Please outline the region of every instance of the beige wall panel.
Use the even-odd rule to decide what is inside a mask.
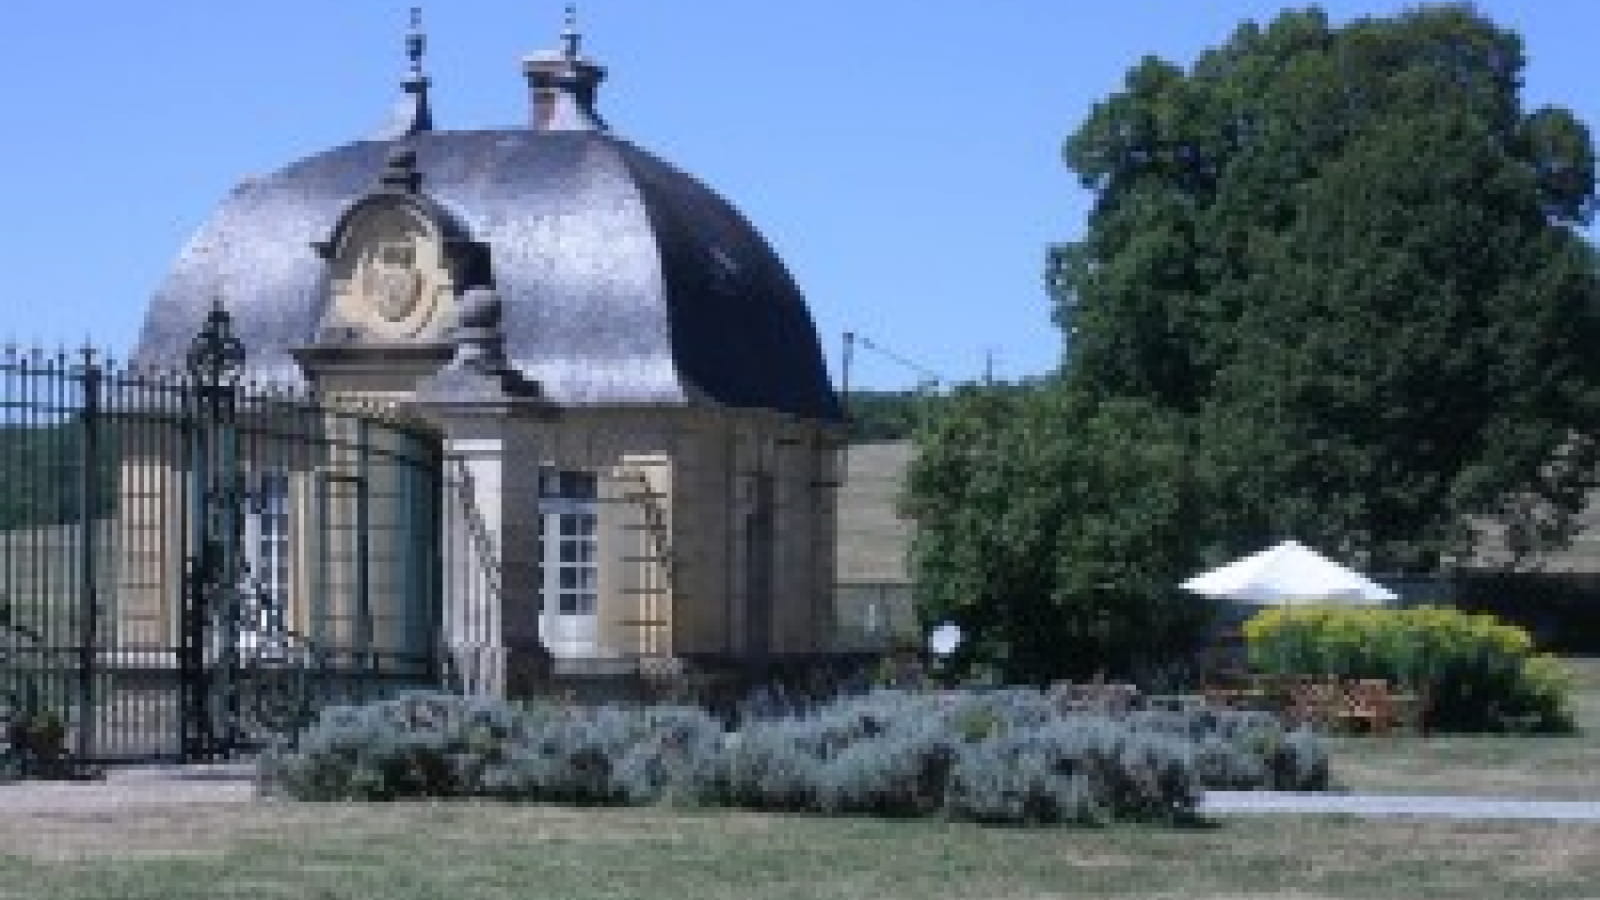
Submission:
[[[777,455],[777,517],[776,538],[778,613],[775,617],[779,634],[776,642],[783,652],[811,652],[817,648],[813,632],[813,588],[809,563],[811,538],[811,491],[806,471],[806,454],[794,429],[782,429]]]
[[[840,471],[839,452],[833,448],[825,430],[817,429],[813,451],[814,467],[817,478],[817,516],[815,521],[816,535],[813,551],[813,582],[817,587],[817,615],[819,640],[825,650],[835,649],[839,638],[839,615],[834,603],[835,585],[838,581],[838,514]]]
[[[672,654],[672,626],[676,604],[676,569],[665,562],[675,551],[678,534],[672,512],[674,497],[671,460],[665,453],[624,455],[618,468],[620,493],[617,517],[625,523],[618,536],[617,553],[605,553],[603,558],[616,560],[616,566],[602,568],[602,583],[606,577],[604,568],[613,568],[620,588],[617,597],[621,614],[613,618],[619,627],[617,645],[643,656],[657,658]]]
[[[115,640],[121,647],[167,647],[175,644],[178,637],[178,618],[185,544],[183,499],[186,473],[171,466],[167,461],[141,457],[124,458],[119,468],[118,553],[114,604]]]
[[[726,624],[726,444],[722,430],[701,425],[680,438],[680,462],[672,498],[674,571],[673,643],[678,653],[715,653],[724,651],[727,639]]]
[[[811,538],[809,479],[805,477],[806,457],[795,428],[779,428],[774,453],[775,534],[774,555],[775,578],[774,645],[780,653],[804,653],[816,650],[812,632],[812,589],[810,568],[807,563]]]
[[[622,499],[626,486],[613,470],[594,465],[592,455],[584,469],[598,472],[597,538],[595,551],[599,557],[596,605],[597,655],[606,656],[628,655],[636,651],[635,636],[622,622],[638,618],[637,598],[626,593],[631,584],[625,576],[623,557],[637,551],[629,545],[638,535],[629,528],[636,520]],[[593,444],[585,448],[592,452]]]

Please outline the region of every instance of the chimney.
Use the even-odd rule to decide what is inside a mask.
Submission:
[[[529,86],[531,114],[530,128],[537,131],[604,131],[608,127],[595,110],[597,89],[606,76],[606,68],[580,54],[581,34],[577,29],[575,5],[569,4],[566,10],[566,22],[561,36],[562,50],[539,52],[524,58],[522,67]]]

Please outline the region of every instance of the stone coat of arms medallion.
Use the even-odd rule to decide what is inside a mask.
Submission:
[[[376,206],[363,212],[350,224],[333,265],[331,289],[335,319],[328,324],[355,328],[364,337],[379,340],[403,340],[428,338],[444,328],[454,291],[453,278],[443,247],[431,228],[411,210],[398,206]]]
[[[362,294],[380,317],[389,322],[402,322],[415,310],[422,296],[423,277],[416,267],[416,248],[410,241],[402,242],[384,242],[363,258],[360,277]]]

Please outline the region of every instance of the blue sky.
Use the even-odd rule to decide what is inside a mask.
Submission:
[[[1120,2],[901,0],[587,0],[580,5],[587,49],[612,69],[600,103],[614,130],[702,178],[741,207],[785,257],[809,299],[831,362],[836,362],[841,331],[851,329],[954,380],[977,377],[989,352],[1002,378],[1037,373],[1054,366],[1061,347],[1040,281],[1045,246],[1081,234],[1088,199],[1059,161],[1061,141],[1146,53],[1188,63],[1246,18],[1269,19],[1282,4],[1223,0],[1124,0]],[[0,246],[0,337],[130,347],[147,299],[188,236],[236,181],[368,133],[399,91],[404,0],[160,0],[133,4],[96,0],[8,0],[2,20],[0,170],[7,184],[0,205],[10,222]],[[518,124],[526,117],[519,57],[554,44],[563,5],[555,0],[435,0],[425,5],[437,124],[460,129]],[[1523,35],[1529,57],[1525,101],[1570,106],[1594,129],[1600,121],[1592,36],[1600,33],[1600,4],[1578,0],[1494,0],[1478,7]],[[852,381],[881,388],[911,385],[917,374],[880,356],[862,354]],[[1324,3],[1335,19],[1393,12],[1407,3]]]

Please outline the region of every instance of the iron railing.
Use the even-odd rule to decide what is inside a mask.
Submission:
[[[216,758],[245,752],[294,729],[323,704],[357,700],[405,686],[439,683],[442,463],[438,436],[425,427],[368,409],[342,408],[308,396],[240,382],[226,333],[207,336],[218,356],[207,357],[200,341],[187,372],[151,372],[102,360],[92,352],[0,351],[0,714],[14,753],[87,762]]]
[[[500,551],[478,505],[477,486],[467,459],[453,455],[446,463],[444,568],[446,572],[442,658],[445,664],[445,682],[448,687],[462,694],[498,694],[503,691],[506,659],[500,639],[501,579]]]

